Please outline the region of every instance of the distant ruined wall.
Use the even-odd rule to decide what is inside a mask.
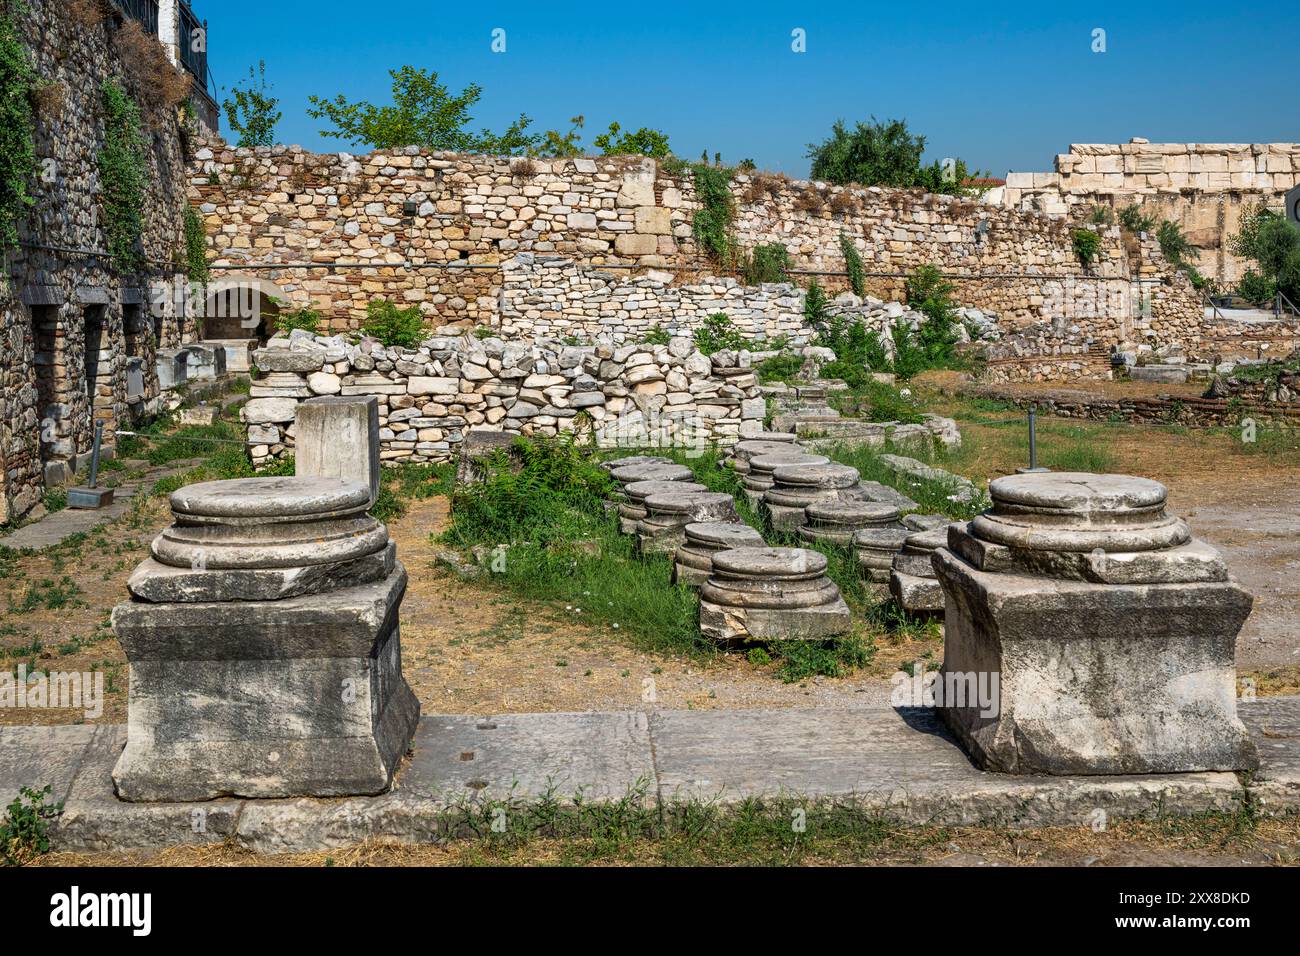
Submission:
[[[19,225],[20,245],[6,256],[8,281],[0,283],[0,524],[23,516],[39,502],[46,485],[67,481],[90,454],[96,420],[104,422],[109,447],[115,430],[159,393],[154,357],[159,343],[176,344],[193,333],[181,326],[173,300],[150,303],[150,286],[159,282],[174,287],[183,237],[186,168],[181,125],[176,114],[146,118],[143,252],[148,265],[141,275],[122,275],[107,253],[98,158],[104,135],[101,90],[105,78],[127,76],[116,40],[122,27],[112,15],[92,27],[79,22],[61,0],[25,0],[25,13],[15,16],[42,88],[35,109],[35,143],[40,172],[30,185],[34,205]]]
[[[1011,173],[1006,180],[1005,204],[1012,209],[1042,212],[1049,215],[1086,218],[1094,204],[1119,208],[1136,202],[1163,218],[1178,222],[1201,254],[1197,266],[1204,275],[1232,287],[1247,265],[1230,253],[1227,242],[1239,228],[1242,214],[1257,203],[1279,209],[1287,192],[1300,182],[1300,144],[1156,144],[1137,137],[1126,144],[1072,144],[1067,153],[1056,155],[1054,172]]]

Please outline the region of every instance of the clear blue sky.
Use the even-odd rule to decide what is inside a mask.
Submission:
[[[1158,142],[1300,142],[1300,95],[1296,83],[1300,14],[1297,0],[1236,5],[1224,2],[1026,3],[739,3],[630,2],[588,7],[557,2],[514,4],[340,0],[193,0],[196,13],[209,21],[210,65],[218,84],[227,89],[262,58],[285,113],[277,138],[322,152],[349,148],[319,136],[320,124],[305,114],[309,94],[389,102],[389,70],[407,63],[435,70],[454,91],[473,81],[485,88],[473,125],[501,129],[522,110],[539,129],[568,129],[568,117],[585,114],[587,141],[611,121],[666,130],[676,153],[693,160],[706,148],[730,163],[749,156],[761,167],[805,176],[807,142],[823,139],[834,119],[905,118],[913,131],[927,136],[929,159],[957,156],[992,173],[1050,169],[1052,157],[1073,142],[1124,142],[1136,135]],[[806,30],[807,53],[791,52],[791,30]],[[506,53],[491,52],[492,30],[506,30]],[[1092,53],[1094,28],[1106,30],[1106,53]]]

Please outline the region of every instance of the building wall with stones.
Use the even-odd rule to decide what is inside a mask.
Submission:
[[[1050,216],[1086,218],[1095,204],[1117,208],[1136,203],[1166,219],[1178,222],[1201,255],[1197,265],[1202,273],[1229,286],[1236,284],[1247,264],[1231,254],[1227,242],[1239,228],[1242,214],[1255,204],[1280,209],[1286,193],[1300,182],[1300,144],[1158,144],[1137,137],[1126,144],[1076,144],[1055,157],[1054,172],[1010,173],[1003,200],[1012,209],[1042,212]]]
[[[295,146],[237,150],[212,139],[196,152],[190,194],[206,216],[217,275],[258,277],[273,282],[293,305],[317,307],[333,331],[358,328],[370,300],[377,297],[420,306],[434,330],[462,331],[479,324],[530,335],[529,311],[555,312],[552,303],[588,290],[647,303],[652,293],[665,304],[627,312],[700,316],[695,302],[712,297],[673,289],[708,284],[715,267],[700,255],[691,230],[697,204],[692,175],[672,175],[653,160],[634,157],[519,159],[438,153],[411,148],[360,155],[308,153]],[[1088,323],[1098,338],[1116,340],[1129,330],[1135,309],[1134,266],[1117,229],[1105,230],[1098,260],[1086,270],[1074,254],[1070,224],[1036,212],[1024,213],[963,199],[888,189],[833,187],[762,174],[735,174],[736,239],[743,248],[779,241],[789,249],[796,270],[822,271],[829,287],[844,288],[840,233],[852,237],[866,262],[868,291],[884,299],[900,299],[906,275],[922,264],[935,264],[956,282],[958,301],[992,312],[1011,327],[1059,319]],[[520,253],[568,259],[577,265],[628,276],[626,291],[612,292],[609,276],[582,275],[579,270],[543,276],[552,295],[509,289],[503,309],[503,264]],[[672,273],[676,280],[637,288],[636,273],[649,270]],[[553,316],[538,316],[539,333],[551,332]],[[1151,264],[1161,276],[1171,270],[1160,257]]]
[[[138,100],[150,93],[134,88],[118,40],[122,23],[112,15],[97,23],[82,23],[62,0],[26,0],[26,13],[16,19],[43,87],[35,102],[35,141],[39,167],[30,191],[35,202],[19,225],[20,245],[7,254],[7,278],[0,289],[0,524],[25,515],[39,502],[46,486],[68,480],[89,455],[96,421],[103,421],[110,446],[114,429],[158,394],[154,357],[159,339],[174,345],[189,335],[176,315],[183,307],[154,288],[177,289],[179,251],[183,246],[186,158],[177,114],[145,109],[144,273],[123,276],[108,255],[97,158],[105,135],[101,91],[105,78],[117,77]]]
[[[605,447],[689,446],[730,443],[761,431],[767,409],[747,352],[723,351],[705,357],[686,336],[673,338],[667,345],[577,346],[465,336],[431,338],[415,349],[387,348],[368,338],[354,344],[345,336],[322,337],[298,330],[254,354],[257,373],[242,411],[255,465],[292,450],[298,402],[319,395],[375,395],[379,404],[381,459],[386,462],[438,462],[454,456],[468,428],[479,428],[530,435],[556,435],[572,431]]]

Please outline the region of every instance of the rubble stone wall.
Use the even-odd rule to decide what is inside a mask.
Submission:
[[[567,346],[553,342],[526,343],[471,336],[431,338],[416,349],[387,348],[367,338],[356,344],[343,336],[324,337],[297,330],[255,354],[257,373],[241,414],[247,426],[253,461],[258,465],[293,449],[297,403],[318,395],[376,395],[379,403],[381,456],[385,462],[437,462],[454,456],[468,428],[479,428],[530,435],[554,435],[573,431],[606,447],[727,444],[762,430],[767,409],[747,352],[722,351],[705,357],[687,337],[675,337],[667,345]]]
[[[34,204],[19,224],[20,245],[7,254],[7,282],[0,282],[0,524],[23,516],[39,502],[46,485],[68,480],[91,451],[95,421],[103,421],[110,447],[114,428],[159,393],[154,358],[159,338],[174,345],[186,337],[173,300],[151,302],[150,286],[157,281],[172,286],[177,277],[177,255],[182,246],[187,163],[179,117],[146,114],[143,252],[148,264],[143,275],[122,276],[108,255],[97,158],[104,138],[101,87],[106,78],[126,76],[116,39],[121,26],[113,15],[93,27],[82,25],[62,0],[26,0],[26,13],[15,18],[42,88],[35,108],[35,141],[39,173],[30,186]]]

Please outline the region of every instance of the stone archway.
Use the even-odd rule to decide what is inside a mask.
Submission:
[[[270,281],[258,278],[221,279],[206,285],[203,290],[197,315],[201,340],[207,342],[263,342],[274,334],[275,320],[280,311],[280,303],[286,301],[288,296],[280,287]]]

